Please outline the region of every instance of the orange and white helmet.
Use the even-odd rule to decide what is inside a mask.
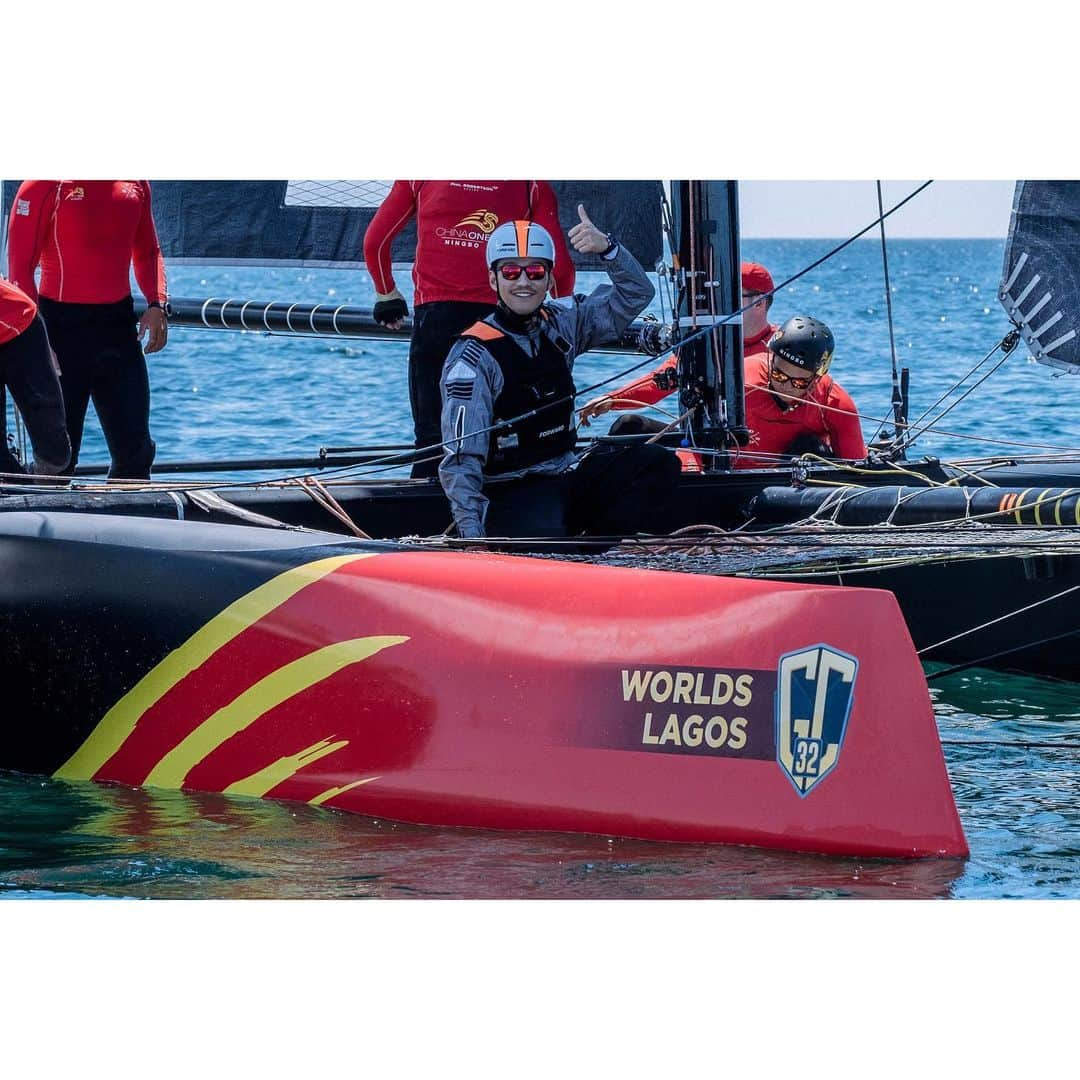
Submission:
[[[533,258],[544,260],[553,266],[555,261],[554,242],[549,232],[539,224],[526,220],[514,220],[498,226],[489,237],[486,246],[486,261],[490,269],[500,260],[516,258]]]

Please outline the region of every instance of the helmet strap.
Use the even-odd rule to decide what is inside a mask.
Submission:
[[[538,324],[542,304],[538,306],[536,310],[527,316],[518,315],[505,305],[500,296],[496,306],[496,313],[499,323],[507,330],[513,333],[525,334],[535,329]]]

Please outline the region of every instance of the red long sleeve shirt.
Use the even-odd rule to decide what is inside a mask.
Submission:
[[[678,355],[676,351],[658,367],[635,381],[624,386],[612,393],[613,409],[617,411],[630,410],[657,403],[673,391],[658,388],[654,379],[656,375],[667,370],[676,368],[678,363]],[[779,327],[768,323],[761,332],[751,339],[744,341],[744,362],[758,356],[768,356],[767,343]]]
[[[746,398],[746,423],[751,432],[750,443],[745,449],[749,456],[741,457],[734,462],[737,468],[761,467],[769,463],[757,454],[783,454],[797,436],[808,434],[829,445],[836,457],[844,459],[864,459],[867,451],[854,400],[827,374],[815,381],[807,395],[797,407],[784,409],[769,389],[769,362],[767,353],[749,358],[744,367]]]
[[[747,453],[736,458],[735,468],[763,467],[769,463],[764,454],[783,454],[796,437],[809,433],[830,446],[837,458],[863,459],[867,452],[855,404],[849,394],[827,374],[813,385],[803,403],[796,408],[784,409],[769,391],[769,355],[767,344],[778,328],[770,324],[759,334],[744,342],[744,371],[746,423],[751,432]],[[672,354],[658,369],[612,393],[615,410],[626,410],[656,403],[673,391],[657,388],[653,375],[677,365],[677,355]],[[691,451],[678,451],[686,470],[695,471],[701,464]]]
[[[485,253],[488,238],[497,226],[508,221],[528,218],[543,226],[554,238],[556,256],[551,293],[555,297],[572,295],[576,274],[558,218],[557,203],[553,189],[546,181],[474,180],[460,181],[396,180],[364,234],[363,257],[379,294],[389,294],[396,288],[391,267],[392,241],[415,215],[417,222],[417,247],[413,266],[414,306],[437,301],[495,303],[495,295],[489,284]]]
[[[26,180],[19,186],[9,220],[9,277],[34,300],[40,292],[34,281],[35,267],[41,266],[40,294],[52,300],[74,303],[114,303],[130,295],[129,272],[133,264],[136,280],[147,302],[165,302],[167,290],[164,264],[152,216],[150,187],[148,181],[92,180]]]
[[[37,305],[21,289],[0,277],[0,344],[4,344],[12,340],[26,330],[37,314]]]

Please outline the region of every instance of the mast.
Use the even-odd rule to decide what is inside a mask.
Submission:
[[[741,308],[741,289],[737,182],[733,181],[683,181],[672,181],[672,250],[677,292],[677,334],[681,339],[700,334],[679,350],[678,373],[682,413],[692,409],[685,426],[690,445],[718,449],[746,443],[742,331],[741,316],[730,318]],[[728,466],[722,455],[706,455],[704,470],[715,471]],[[700,335],[702,328],[714,326],[713,331]]]
[[[3,197],[6,193],[6,181],[0,180],[0,275],[7,276],[8,270],[7,248],[8,244],[8,223],[7,200]]]

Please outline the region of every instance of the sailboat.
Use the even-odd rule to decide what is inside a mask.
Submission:
[[[746,440],[741,354],[738,189],[733,181],[554,182],[562,208],[588,204],[647,265],[659,265],[671,320],[635,323],[617,348],[641,350],[646,365],[677,349],[682,423],[662,441],[692,446],[704,464],[701,472],[683,474],[669,504],[649,522],[651,537],[574,539],[556,549],[619,565],[690,569],[694,572],[885,588],[896,594],[920,655],[954,666],[975,664],[1064,679],[1080,677],[1062,642],[1080,632],[1075,598],[1080,588],[1080,461],[1063,457],[1001,457],[955,464],[910,456],[919,423],[908,421],[904,372],[894,372],[892,432],[859,464],[811,457],[763,462],[759,469],[730,469]],[[156,484],[151,491],[86,484],[55,494],[8,488],[0,508],[106,512],[311,528],[374,538],[425,537],[442,547],[480,547],[446,538],[450,512],[438,482],[387,478],[387,467],[412,460],[407,447],[334,448],[306,457],[159,464],[154,474],[213,470],[301,469],[301,479],[236,484],[215,492],[208,483]],[[154,198],[165,257],[172,263],[247,262],[357,267],[363,232],[387,188],[375,181],[261,182],[154,182]],[[1017,186],[1000,296],[1014,328],[997,347],[1005,355],[1022,341],[1037,361],[1077,369],[1075,251],[1068,245],[1077,185],[1023,182]],[[392,337],[360,309],[241,298],[176,298],[174,324],[275,333]],[[552,546],[520,539],[486,544],[521,553],[552,553]],[[408,232],[399,237],[394,260],[408,264],[414,239]],[[597,268],[586,258],[578,269]]]
[[[671,435],[703,455],[703,471],[684,474],[654,537],[566,538],[576,557],[630,566],[586,566],[497,555],[488,549],[550,553],[550,544],[496,540],[480,546],[443,537],[450,513],[438,483],[364,474],[411,457],[378,447],[323,453],[298,481],[128,485],[77,482],[67,491],[8,486],[0,497],[0,555],[8,569],[0,611],[10,641],[6,675],[24,686],[28,704],[2,765],[56,776],[286,798],[422,823],[589,831],[654,839],[710,840],[863,855],[962,855],[966,852],[916,651],[944,637],[935,659],[988,662],[1075,679],[1050,643],[1077,630],[1069,595],[1080,586],[1072,524],[1080,476],[1075,463],[997,463],[986,471],[906,458],[904,393],[898,395],[894,438],[854,472],[851,463],[802,459],[733,473],[729,461],[745,438],[739,312],[737,187],[731,181],[562,187],[561,205],[615,198],[604,217],[646,257],[670,249],[671,324],[638,323],[620,346],[642,348],[647,364],[677,347],[685,426]],[[267,258],[243,243],[274,241],[284,262],[355,262],[368,209],[293,205],[287,181],[250,184],[155,184],[155,199],[168,259]],[[365,312],[244,299],[179,300],[175,322],[288,332],[385,335]],[[1013,298],[1018,330],[1060,362],[1064,343],[1048,339],[1022,285]],[[287,468],[283,461],[215,462],[214,469]],[[687,573],[656,578],[646,567],[674,565]],[[983,607],[955,605],[963,591]],[[1044,620],[1033,641],[1031,610]]]

